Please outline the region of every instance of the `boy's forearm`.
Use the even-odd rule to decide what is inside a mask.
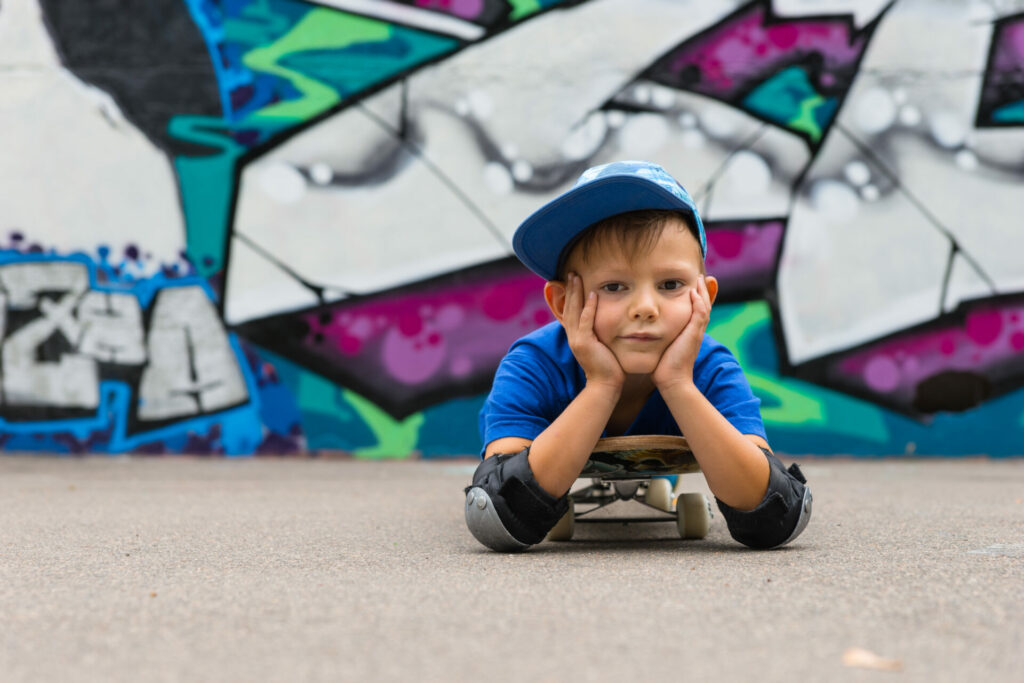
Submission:
[[[620,392],[610,387],[588,384],[566,408],[559,417],[532,442],[529,455],[529,464],[539,485],[553,496],[560,497],[568,491],[578,476],[604,429],[617,403]]]
[[[714,495],[724,503],[739,510],[752,510],[761,502],[767,490],[770,472],[768,461],[758,447],[736,429],[692,383],[672,389],[662,395],[694,454]]]

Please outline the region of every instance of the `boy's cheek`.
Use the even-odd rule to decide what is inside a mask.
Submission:
[[[607,330],[599,326],[597,326],[595,330],[595,335],[600,342],[605,345],[611,347],[614,341],[614,335],[608,334]]]

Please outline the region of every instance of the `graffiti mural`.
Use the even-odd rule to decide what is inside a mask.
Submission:
[[[652,158],[678,177],[699,203],[708,229],[708,270],[722,282],[709,333],[738,355],[759,398],[773,447],[787,453],[1019,455],[1024,429],[1024,239],[1024,0],[674,0],[162,0],[143,4],[0,1],[0,171],[7,246],[0,245],[0,436],[4,449],[73,452],[303,453],[339,449],[364,457],[442,456],[477,453],[476,415],[497,363],[514,339],[551,319],[541,296],[542,283],[511,256],[511,232],[534,208],[569,187],[584,167],[621,158]]]
[[[185,435],[189,451],[241,453],[259,446],[246,431],[235,433],[237,423],[260,424],[253,419],[258,400],[236,336],[225,331],[207,283],[194,277],[161,275],[137,280],[107,260],[98,264],[84,255],[60,257],[7,250],[0,251],[0,328],[4,340],[0,352],[0,413],[4,447],[14,449],[51,449],[70,452],[138,450],[157,452],[172,448],[173,435]]]
[[[319,368],[340,385],[357,391],[393,416],[402,418],[456,394],[471,395],[488,390],[496,362],[507,349],[508,341],[554,320],[542,298],[537,296],[537,279],[513,260],[425,283],[420,283],[411,291],[392,291],[380,296],[349,298],[339,304],[284,317],[268,324],[240,325],[239,332],[258,345]],[[288,335],[275,334],[274,329],[291,329]]]

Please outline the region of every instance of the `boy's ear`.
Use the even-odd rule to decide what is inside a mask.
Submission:
[[[545,300],[554,317],[561,323],[563,319],[566,298],[566,287],[565,283],[555,280],[546,282],[543,291]]]
[[[717,279],[713,276],[705,276],[705,283],[712,306],[716,299],[719,287]]]

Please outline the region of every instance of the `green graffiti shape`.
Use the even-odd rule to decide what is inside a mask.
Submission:
[[[361,43],[353,48],[344,50],[308,50],[287,55],[278,62],[278,66],[300,71],[307,76],[331,87],[342,100],[392,76],[409,70],[437,56],[453,50],[458,46],[454,41],[411,30],[395,25],[388,40],[371,43]]]
[[[770,317],[767,305],[762,302],[751,302],[742,304],[715,306],[707,329],[708,334],[731,350],[742,365],[746,365],[743,357],[744,351],[744,338],[754,331],[755,327],[769,323]]]
[[[172,118],[168,126],[169,135],[181,140],[218,149],[218,153],[202,156],[179,156],[174,159],[186,222],[186,255],[202,276],[208,277],[222,269],[228,224],[230,201],[234,188],[233,169],[237,158],[246,150],[225,133],[225,123],[220,119],[212,117],[180,115]]]
[[[822,122],[828,123],[834,113],[834,105],[833,98],[826,98],[816,92],[809,80],[805,71],[798,67],[790,67],[780,72],[754,89],[743,101],[743,106],[749,110],[790,129],[806,133],[815,142],[819,141],[823,133]]]
[[[732,350],[756,395],[764,401],[779,404],[762,408],[762,417],[766,425],[798,426],[885,443],[889,438],[889,432],[880,410],[872,406],[800,380],[778,378],[774,375],[760,371],[753,366],[748,348],[749,341],[764,327],[770,325],[770,313],[765,302],[751,302],[743,304],[715,307],[708,334]]]
[[[427,419],[422,411],[399,422],[393,419],[369,400],[349,390],[338,387],[335,383],[264,348],[258,347],[259,356],[273,364],[282,383],[294,393],[301,414],[308,447],[314,450],[322,448],[338,448],[349,450],[358,457],[371,459],[388,458],[408,458],[417,450],[421,428]]]
[[[781,405],[762,409],[762,417],[766,423],[799,424],[824,424],[824,407],[817,401],[805,395],[800,391],[790,388],[753,368],[748,359],[746,339],[759,327],[769,323],[768,305],[753,302],[729,307],[723,312],[716,308],[713,316],[714,324],[709,324],[708,334],[732,350],[756,394],[766,394]]]
[[[266,106],[249,118],[256,122],[267,119],[290,122],[303,121],[322,112],[349,96],[445,53],[456,50],[459,46],[458,41],[364,17],[321,8],[310,11],[286,34],[268,46],[254,49],[246,54],[243,61],[251,69],[286,79],[300,93],[300,97]],[[360,48],[356,51],[342,53],[346,48]]]
[[[376,446],[360,448],[355,450],[356,457],[371,459],[392,458],[409,458],[416,449],[420,428],[425,420],[423,413],[417,413],[401,421],[396,421],[373,403],[359,395],[348,390],[343,390],[343,396],[369,427],[379,442]]]
[[[817,142],[821,139],[823,132],[818,120],[818,112],[823,108],[829,104],[829,100],[819,95],[815,95],[804,100],[800,104],[800,114],[796,117],[787,122],[788,127],[793,130],[805,132],[810,137],[813,142]]]
[[[280,65],[279,60],[292,53],[320,49],[338,49],[360,43],[386,41],[391,35],[391,26],[384,22],[325,9],[313,9],[286,34],[269,46],[255,49],[246,54],[243,61],[250,69],[276,75],[288,80],[303,95],[299,99],[274,104],[260,110],[254,117],[266,117],[296,121],[303,121],[329,108],[340,100],[334,89],[297,71]]]
[[[539,0],[508,0],[509,4],[512,6],[513,10],[509,18],[514,21],[530,15],[543,8]]]
[[[761,412],[765,424],[804,425],[822,426],[826,423],[824,408],[821,402],[805,394],[804,388],[798,390],[786,386],[761,373],[752,371],[745,374],[755,394],[764,400],[766,396],[773,402],[779,403],[778,407],[762,407]]]

